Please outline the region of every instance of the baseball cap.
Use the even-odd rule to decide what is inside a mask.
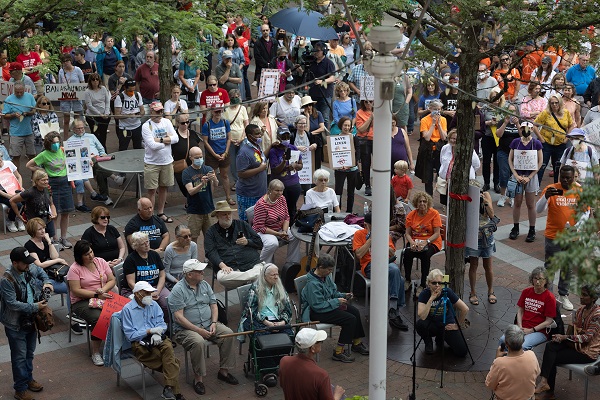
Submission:
[[[150,109],[154,111],[159,111],[165,109],[160,101],[155,101],[150,104]]]
[[[541,61],[542,63],[546,63],[550,64],[551,62],[551,58],[548,56],[544,56]]]
[[[225,50],[224,52],[223,50],[222,57],[223,59],[228,58],[232,58],[233,56],[233,54],[231,50]]]
[[[184,274],[189,272],[196,271],[202,271],[207,267],[207,263],[203,263],[196,259],[190,259],[186,261],[185,261],[183,265],[183,272]]]
[[[86,52],[83,48],[77,48],[74,52],[74,54],[76,54],[80,55],[85,56]]]
[[[146,281],[138,281],[134,286],[133,290],[133,294],[143,290],[149,292],[153,292],[157,290]]]
[[[23,70],[23,64],[19,62],[12,62],[9,67],[9,71]]]
[[[317,330],[310,328],[302,328],[297,334],[295,338],[295,342],[298,347],[302,349],[307,349],[312,346],[317,342],[324,341],[327,337],[326,331],[322,330]]]
[[[128,87],[136,86],[136,81],[132,79],[127,79],[123,86],[123,87],[127,88]]]
[[[12,261],[23,262],[27,264],[31,264],[34,263],[35,259],[31,256],[28,250],[23,247],[16,247],[11,251],[10,256],[10,260]]]

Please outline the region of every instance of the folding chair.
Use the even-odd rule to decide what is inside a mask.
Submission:
[[[569,370],[569,380],[572,380],[572,373],[574,372],[584,377],[584,399],[582,400],[587,400],[588,389],[589,383],[589,376],[599,376],[597,375],[590,375],[586,370],[586,368],[591,367],[596,367],[600,366],[600,357],[598,357],[596,361],[588,364],[560,364],[556,366],[558,367],[565,368]]]
[[[87,322],[87,321],[79,317],[75,317],[73,313],[72,306],[69,311],[69,321],[70,319],[69,328],[69,336],[68,338],[69,344],[72,340],[72,331],[70,325],[72,323],[76,323],[80,325],[84,325],[85,327],[86,340],[87,340],[89,356],[93,355],[92,354],[91,343],[91,326]],[[70,296],[70,285],[67,280],[67,296],[71,297]]]
[[[307,283],[307,275],[303,275],[294,279],[294,285],[298,294],[299,300],[299,308],[298,319],[301,320],[303,312],[302,308],[302,304],[301,295],[303,290]],[[315,325],[315,329],[320,330],[324,330],[329,329],[330,333],[330,338],[332,335],[332,328],[337,325],[325,323],[319,323]]]

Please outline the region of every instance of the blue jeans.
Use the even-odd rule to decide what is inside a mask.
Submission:
[[[499,171],[499,186],[502,188],[506,188],[509,179],[511,175],[510,167],[508,162],[508,158],[509,154],[499,149],[498,148],[496,155],[498,163]]]
[[[52,279],[50,279],[50,283],[52,284],[54,291],[55,294],[65,294],[67,299],[67,310],[70,311],[71,305],[70,296],[66,295],[68,294],[67,287],[67,283],[65,282],[58,282]]]
[[[543,143],[543,149],[542,147],[543,157],[543,162],[539,171],[538,172],[538,178],[540,185],[546,168],[551,158],[552,160],[552,167],[554,171],[554,183],[558,183],[558,175],[560,164],[560,160],[566,148],[566,143],[558,145],[552,145],[548,143]]]
[[[403,307],[405,304],[405,297],[404,284],[405,280],[402,276],[400,269],[395,263],[389,263],[388,268],[388,289],[389,299],[397,299],[397,307]],[[365,269],[365,276],[371,280],[371,264],[369,263]]]
[[[5,327],[5,333],[9,344],[11,355],[11,363],[14,383],[13,387],[15,391],[20,392],[28,389],[28,383],[33,380],[32,371],[33,373],[33,364],[34,352],[36,348],[36,331],[27,332],[23,331],[16,331]]]
[[[322,113],[324,120],[324,124],[327,129],[329,129],[331,120],[330,116],[332,112],[330,106],[333,98],[321,97],[316,97],[312,99],[316,102],[315,108]]]
[[[550,266],[549,259],[562,250],[559,244],[553,240],[545,237],[545,243],[544,247],[545,251],[545,261],[544,266],[547,270]],[[558,291],[559,295],[564,296],[569,296],[569,288],[571,273],[571,268],[564,274],[559,270],[559,276]],[[548,277],[548,281],[551,282],[554,280],[554,275],[550,276],[552,277]],[[549,288],[551,291],[552,283],[550,283]]]
[[[548,340],[544,332],[533,332],[524,336],[524,342],[522,346],[523,350],[530,350],[534,347],[541,344],[546,342]],[[504,342],[504,336],[503,334],[499,341],[499,345],[502,345]]]

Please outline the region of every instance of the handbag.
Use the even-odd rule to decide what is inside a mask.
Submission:
[[[298,233],[312,233],[314,228],[315,223],[319,220],[324,221],[324,213],[322,208],[315,207],[307,210],[299,210],[295,217],[295,224],[298,229]]]
[[[181,173],[186,167],[187,169],[187,163],[186,161],[188,157],[189,153],[189,137],[190,133],[188,131],[187,144],[187,150],[184,159],[176,160],[173,163],[173,169],[175,173]]]
[[[105,300],[104,299],[94,298],[90,298],[88,304],[89,308],[102,309],[105,302]]]
[[[217,302],[218,316],[217,318],[218,322],[223,323],[221,324],[227,325],[228,321],[227,311],[222,301],[218,299],[216,300]]]
[[[45,271],[49,278],[57,282],[65,282],[65,279],[70,267],[69,265],[58,263],[45,268]]]
[[[484,225],[479,227],[479,232],[482,237],[482,242],[483,248],[489,247],[493,242],[493,234],[497,229],[497,225],[501,220],[496,216],[493,217],[489,218],[488,222]]]
[[[437,192],[443,195],[446,195],[447,193],[447,181],[441,177],[438,176],[437,179],[436,188]]]

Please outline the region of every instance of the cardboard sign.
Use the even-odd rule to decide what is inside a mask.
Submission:
[[[586,132],[586,142],[590,142],[596,146],[600,146],[600,119],[597,119],[580,128]]]
[[[105,301],[102,310],[101,314],[91,334],[96,337],[102,340],[106,340],[107,333],[109,326],[111,317],[114,313],[122,310],[125,305],[131,301],[130,299],[117,294],[113,292],[109,293],[114,297]]]
[[[19,182],[15,176],[7,166],[0,171],[0,185],[4,190],[7,194],[14,195],[17,190],[22,191],[22,187]]]
[[[570,159],[565,160],[565,165],[570,165],[577,169],[579,173],[579,180],[581,181],[585,179],[588,171],[588,168],[590,168],[589,163],[574,160]]]
[[[538,169],[538,165],[537,150],[514,150],[514,157],[513,161],[514,169],[518,171],[533,171]]]
[[[266,101],[271,102],[276,100],[276,95],[279,91],[280,80],[281,72],[279,69],[262,69],[259,86],[258,93],[258,97],[262,99],[261,101]],[[266,96],[270,96],[266,98],[262,98]]]
[[[344,134],[327,136],[330,165],[333,169],[347,168],[356,166],[353,136]]]
[[[68,180],[71,181],[86,179],[92,179],[93,177],[92,163],[90,149],[89,139],[70,139],[64,143],[64,150],[66,158],[66,163]]]
[[[0,101],[4,101],[9,95],[13,94],[14,90],[14,82],[9,82],[1,80],[0,81]],[[25,85],[25,92],[31,93],[31,89],[29,86]]]
[[[312,176],[314,168],[314,156],[313,152],[307,150],[304,152],[300,152],[302,159],[303,163],[303,167],[298,173],[300,184],[308,184],[308,185],[312,184]]]
[[[374,100],[375,94],[375,80],[374,76],[367,75],[363,77],[360,83],[360,100]]]
[[[68,84],[64,83],[62,84],[47,84],[44,86],[45,90],[45,96],[52,101],[83,101],[85,91],[88,87],[88,83],[81,83],[77,84],[73,83]]]

